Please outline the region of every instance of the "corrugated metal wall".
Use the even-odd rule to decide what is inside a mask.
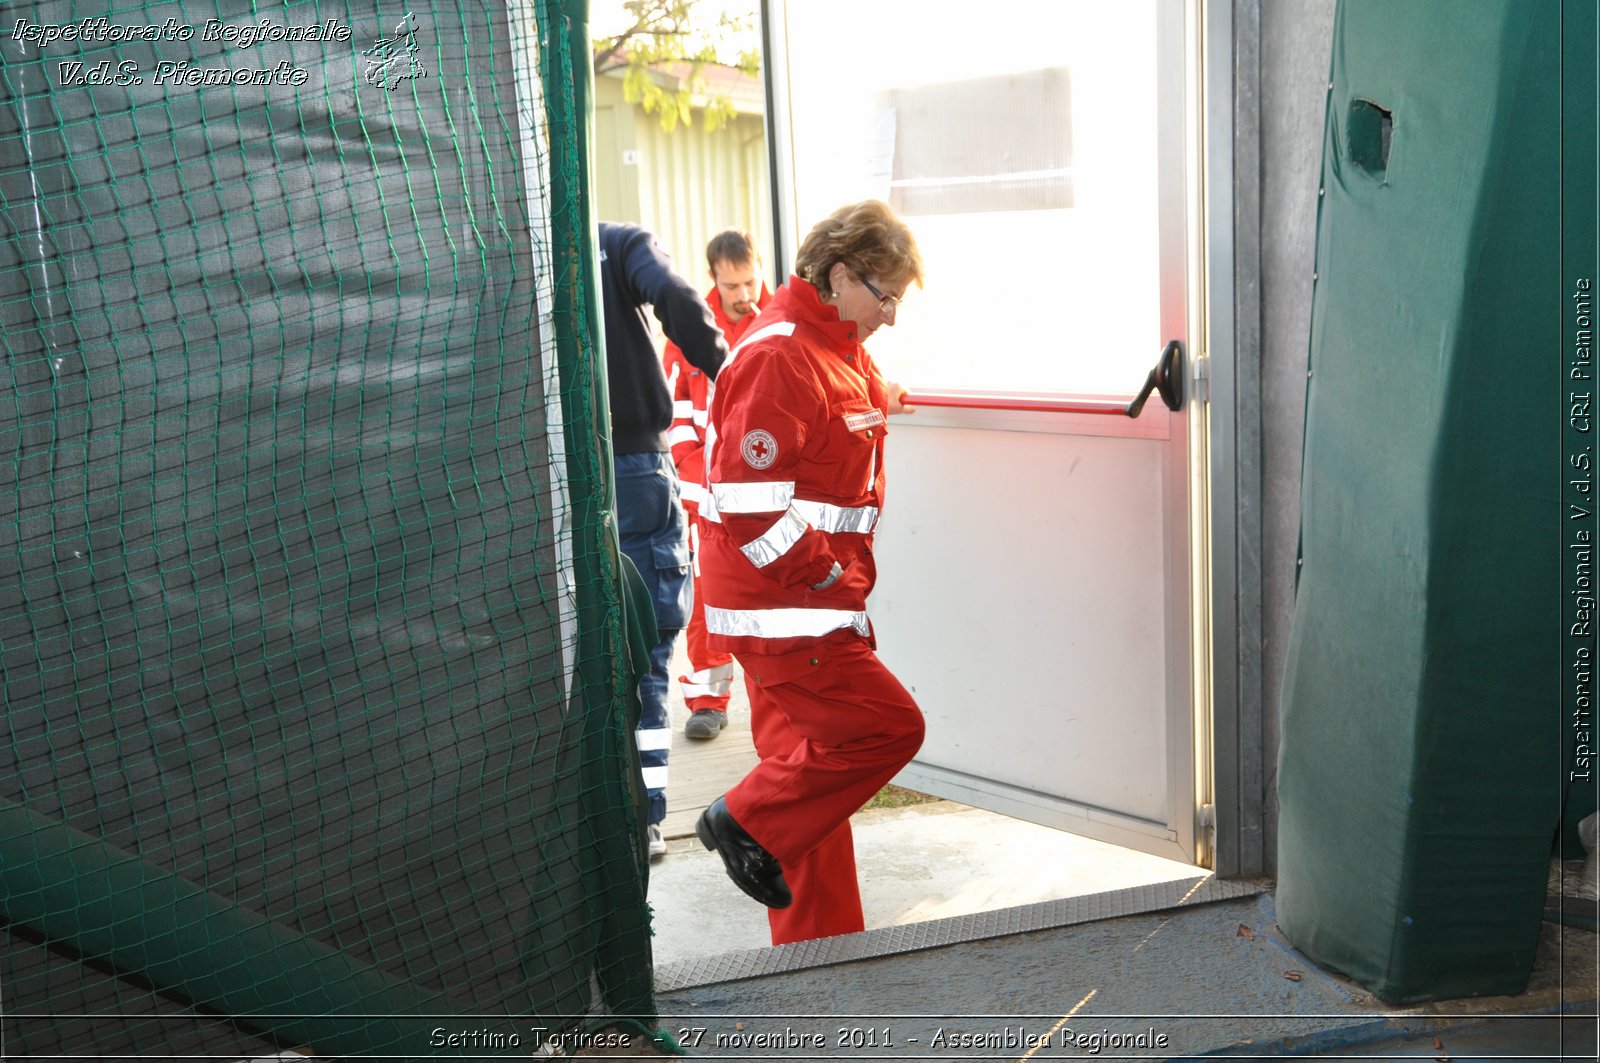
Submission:
[[[709,287],[703,249],[712,236],[726,228],[744,228],[755,236],[769,284],[775,285],[778,264],[773,261],[766,144],[763,115],[741,114],[714,134],[705,132],[702,111],[695,110],[693,126],[664,133],[656,117],[624,101],[619,78],[597,78],[595,105],[595,169],[599,215],[604,220],[633,221],[653,231],[687,278]]]
[[[1262,553],[1261,714],[1265,816],[1263,847],[1266,873],[1277,875],[1277,757],[1281,737],[1280,710],[1289,635],[1294,613],[1294,587],[1300,532],[1300,480],[1316,227],[1316,212],[1335,0],[1275,0],[1260,5],[1259,93],[1260,123],[1258,162],[1261,238],[1258,258],[1260,350],[1261,549]]]

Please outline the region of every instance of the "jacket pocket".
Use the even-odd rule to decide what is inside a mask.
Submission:
[[[887,419],[880,409],[862,400],[854,400],[834,405],[830,411],[830,422],[827,427],[827,452],[835,471],[832,479],[841,493],[847,496],[861,498],[870,493],[876,473],[877,448],[887,431]]]

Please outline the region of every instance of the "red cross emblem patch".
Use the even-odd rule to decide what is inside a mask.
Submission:
[[[778,454],[777,442],[771,433],[761,429],[755,429],[748,432],[744,437],[741,444],[741,452],[746,464],[755,469],[766,469],[776,461]]]

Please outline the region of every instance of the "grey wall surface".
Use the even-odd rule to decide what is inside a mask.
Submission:
[[[1277,758],[1282,681],[1291,624],[1299,526],[1300,475],[1321,145],[1336,0],[1262,0],[1260,11],[1260,366],[1262,570],[1262,754],[1266,796],[1264,849],[1268,874],[1276,872],[1277,820]]]

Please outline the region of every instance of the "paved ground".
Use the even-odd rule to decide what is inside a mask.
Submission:
[[[1451,1002],[1407,1009],[1390,1008],[1356,985],[1311,963],[1278,933],[1271,893],[1120,918],[657,994],[665,1026],[697,1044],[691,1055],[731,1059],[1040,1059],[1096,1055],[1100,1058],[1238,1058],[1287,1055],[1327,1058],[1518,1059],[1595,1059],[1596,935],[1545,924],[1538,965],[1527,992],[1519,996]],[[1581,1017],[1560,1024],[1548,1018],[1565,1007]],[[795,1039],[819,1037],[823,1047],[788,1047]]]
[[[668,839],[692,840],[694,822],[708,805],[742,777],[757,760],[750,733],[748,699],[741,674],[736,675],[729,711],[729,725],[717,738],[710,740],[691,740],[684,737],[683,726],[688,714],[675,679],[689,670],[681,636],[673,665],[669,705],[673,728],[673,743],[669,755],[668,813],[663,828]]]
[[[1032,903],[1196,876],[1200,871],[1189,866],[946,801],[859,813],[853,820],[864,911],[868,927],[887,927],[981,913]],[[690,839],[674,842],[669,856],[652,865],[649,895],[655,932],[652,944],[657,965],[770,945],[765,910],[739,892],[728,879],[718,856]]]

